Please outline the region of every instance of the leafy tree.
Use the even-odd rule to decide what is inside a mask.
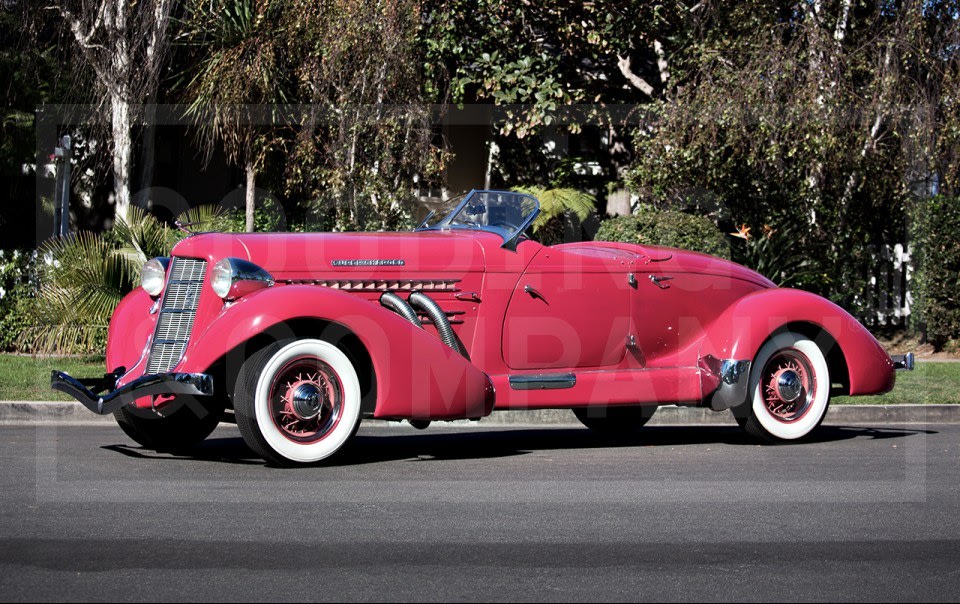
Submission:
[[[433,116],[421,93],[421,64],[415,42],[420,4],[411,0],[395,2],[363,2],[356,0],[221,0],[214,2],[188,0],[184,28],[177,40],[189,51],[180,87],[208,155],[222,146],[231,160],[243,162],[247,176],[247,229],[253,227],[253,181],[271,158],[283,158],[285,195],[292,201],[288,208],[293,224],[325,229],[377,229],[408,225],[417,187],[430,186],[442,170],[446,155],[434,141]]]
[[[765,223],[795,238],[795,245],[816,264],[802,282],[856,311],[867,274],[867,246],[902,242],[905,234],[904,209],[914,194],[928,190],[933,180],[942,187],[955,188],[957,147],[956,76],[960,59],[957,2],[905,2],[896,4],[847,0],[802,2],[785,10],[781,3],[761,0],[725,5],[704,5],[705,17],[710,24],[698,43],[687,48],[675,94],[650,105],[650,121],[638,130],[631,186],[643,201],[662,207],[693,207],[710,214],[726,228],[743,223],[758,229]]]
[[[277,104],[287,101],[285,87],[291,78],[291,65],[285,61],[283,43],[278,34],[285,11],[293,12],[289,4],[275,0],[187,0],[183,29],[177,39],[192,49],[193,60],[179,81],[189,105],[187,112],[198,128],[202,145],[208,162],[215,149],[224,148],[230,161],[242,163],[246,178],[246,231],[254,231],[256,177],[271,148],[283,143],[273,123]]]
[[[61,102],[69,89],[83,95],[82,83],[74,78],[69,56],[58,47],[56,30],[47,14],[28,16],[28,3],[19,2],[13,10],[0,10],[0,91],[3,105],[0,121],[0,197],[4,206],[0,216],[0,239],[4,248],[26,248],[36,243],[36,232],[32,227],[37,217],[35,168],[37,161],[36,108],[42,104]]]
[[[67,40],[93,84],[97,106],[108,118],[116,220],[125,220],[130,204],[130,174],[133,145],[132,126],[138,119],[143,103],[155,103],[161,70],[168,53],[169,39],[167,34],[174,0],[43,0],[42,8],[59,16]]]
[[[298,133],[287,173],[288,193],[306,196],[311,202],[313,213],[320,224],[335,229],[382,229],[408,225],[416,188],[433,185],[445,165],[446,155],[439,145],[434,145],[433,114],[422,93],[422,60],[416,42],[419,23],[419,3],[415,0],[365,2],[357,0],[295,0],[291,5],[280,28],[287,55],[292,60],[296,99],[306,104],[307,111],[298,125]]]
[[[630,160],[629,125],[633,113],[630,108],[672,94],[680,51],[693,42],[704,3],[675,0],[661,2],[601,0],[597,2],[510,2],[506,0],[440,0],[428,4],[421,37],[425,50],[426,88],[438,102],[487,103],[497,105],[495,143],[498,149],[494,174],[506,187],[529,182],[548,188],[569,187],[594,190],[600,197],[608,193],[608,183],[619,183]],[[605,153],[588,152],[590,158],[550,151],[552,139],[578,133],[588,134]],[[601,171],[569,170],[571,165],[588,161]]]
[[[916,271],[914,280],[916,300],[914,310],[927,340],[939,349],[950,341],[960,339],[960,236],[960,197],[937,196],[917,203],[912,210],[912,231],[917,245],[913,258]]]
[[[489,101],[506,107],[503,133],[515,132],[520,138],[556,121],[562,107],[586,103],[592,107],[580,118],[605,115],[595,111],[608,104],[636,103],[662,97],[671,87],[672,54],[687,43],[703,3],[689,3],[677,0],[664,2],[626,1],[575,2],[571,0],[552,2],[510,2],[506,0],[443,0],[430,5],[422,34],[427,54],[427,88],[439,99],[448,97],[455,103]],[[575,132],[583,124],[574,118],[569,125]]]

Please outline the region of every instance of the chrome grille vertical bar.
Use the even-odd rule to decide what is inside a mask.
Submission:
[[[146,370],[147,374],[163,373],[171,370],[182,358],[190,338],[206,272],[206,261],[186,258],[174,257],[170,269],[171,273],[165,289]]]

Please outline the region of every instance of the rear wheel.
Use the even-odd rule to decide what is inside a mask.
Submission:
[[[831,384],[827,362],[822,352],[815,342],[805,336],[790,332],[785,332],[774,337],[762,347],[752,368],[748,402],[733,410],[738,422],[749,434],[764,441],[773,442],[796,440],[804,437],[822,423],[829,406]]]
[[[635,434],[647,423],[656,411],[656,406],[619,406],[615,407],[591,407],[577,408],[573,410],[575,415],[579,421],[592,431],[600,435],[618,437],[627,436]]]
[[[297,339],[277,342],[257,352],[243,363],[237,380],[234,400],[237,424],[247,445],[266,460],[281,465],[293,465],[314,463],[330,457],[342,449],[356,432],[360,422],[361,391],[357,371],[347,355],[335,345],[318,339]]]
[[[226,406],[224,399],[220,397],[201,397],[179,396],[172,401],[162,406],[158,413],[151,409],[143,409],[126,406],[113,413],[118,424],[125,434],[145,448],[163,452],[180,453],[187,452],[212,433],[219,423]]]

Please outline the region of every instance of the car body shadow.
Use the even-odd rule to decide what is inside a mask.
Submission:
[[[360,432],[344,450],[317,466],[347,466],[393,462],[427,462],[488,459],[520,456],[539,451],[691,446],[717,444],[736,446],[756,446],[762,444],[735,426],[648,426],[633,435],[622,437],[609,437],[597,435],[584,428],[569,426],[525,426],[485,430],[480,428],[454,429],[439,427],[436,431],[414,432],[397,428],[377,428]],[[210,437],[188,453],[178,454],[158,452],[131,445],[109,445],[101,448],[129,457],[152,460],[190,460],[248,465],[262,465],[266,463],[248,449],[241,437]],[[806,445],[846,441],[860,438],[873,440],[903,438],[919,434],[937,434],[936,430],[845,426],[823,426],[801,441],[783,445],[801,447]]]

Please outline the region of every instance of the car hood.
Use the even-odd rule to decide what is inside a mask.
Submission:
[[[333,274],[361,278],[384,274],[459,273],[484,270],[483,249],[475,232],[430,231],[426,232],[382,233],[284,233],[242,234],[211,233],[191,236],[174,247],[173,255],[201,258],[214,262],[226,257],[235,257],[248,260],[265,269],[278,279],[309,279]]]

